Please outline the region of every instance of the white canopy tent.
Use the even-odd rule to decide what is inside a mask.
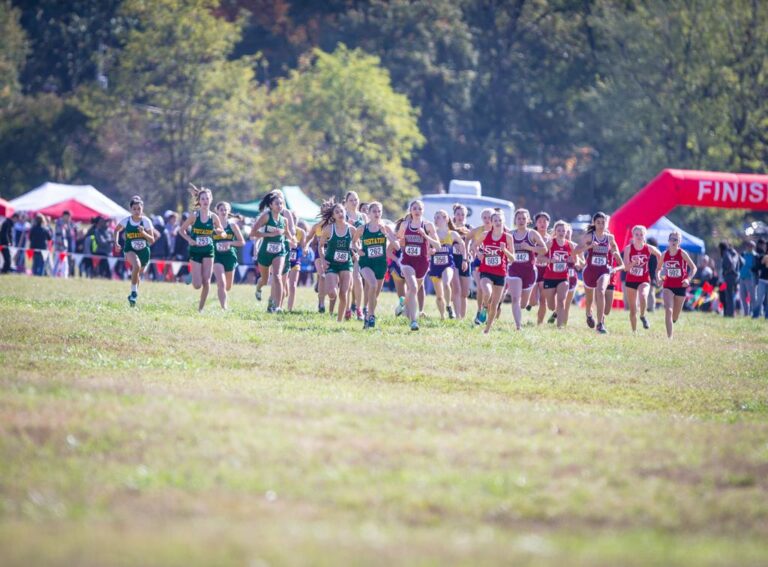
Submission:
[[[87,221],[96,216],[101,216],[109,218],[121,218],[131,215],[129,211],[118,204],[90,185],[70,185],[47,182],[39,187],[9,202],[16,211],[39,212],[52,217],[60,217],[64,210],[69,210],[74,220],[81,221]]]

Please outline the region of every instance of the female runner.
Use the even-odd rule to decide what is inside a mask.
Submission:
[[[362,307],[363,299],[363,283],[358,263],[356,259],[353,267],[351,288],[352,294],[351,301],[347,305],[349,306],[345,314],[345,319],[350,319],[353,313],[359,321],[363,319]],[[367,216],[361,213],[359,209],[360,201],[358,194],[354,191],[348,191],[345,196],[344,201],[344,206],[347,217],[347,222],[351,224],[355,230],[364,225],[367,221]]]
[[[287,292],[287,309],[290,313],[294,308],[296,290],[301,266],[300,267],[301,260],[305,253],[308,227],[304,221],[296,221],[295,237],[296,245],[290,247],[288,261],[288,272],[285,274],[284,285]]]
[[[341,204],[335,204],[320,210],[323,221],[323,230],[319,239],[318,248],[324,260],[324,269],[326,281],[326,289],[330,302],[330,311],[333,312],[338,290],[338,301],[339,299],[337,322],[345,320],[346,305],[351,282],[354,259],[355,254],[351,246],[352,241],[353,227],[346,220],[345,207]]]
[[[669,234],[668,248],[663,255],[661,265],[661,276],[663,280],[663,287],[662,294],[665,311],[665,322],[668,339],[673,339],[673,324],[677,322],[685,300],[687,288],[690,284],[690,280],[695,276],[697,269],[695,264],[687,253],[679,247],[681,240],[681,232],[674,231]]]
[[[140,196],[133,196],[129,203],[129,208],[132,214],[117,225],[114,232],[115,248],[119,254],[120,248],[118,236],[121,231],[125,230],[124,256],[126,261],[131,267],[131,291],[128,297],[130,307],[135,307],[138,297],[138,290],[142,273],[144,272],[150,261],[150,245],[155,242],[156,237],[154,228],[150,219],[143,215],[143,202]]]
[[[399,248],[396,234],[388,226],[381,224],[382,206],[380,202],[373,202],[368,205],[369,222],[356,229],[353,238],[353,249],[361,248],[359,263],[361,273],[364,283],[364,295],[366,310],[366,314],[363,328],[375,328],[375,313],[378,297],[381,291],[387,269],[387,258],[386,253],[388,240],[397,248]]]
[[[319,238],[323,230],[322,219],[312,226],[308,233],[309,235],[307,246],[312,248],[315,257],[314,261],[317,277],[316,289],[318,296],[318,313],[325,313],[326,309],[325,304],[325,285],[324,262],[323,258],[319,255],[318,246]],[[335,199],[325,201],[321,205],[321,210],[329,205],[335,204]]]
[[[510,261],[508,269],[508,288],[510,292],[513,316],[517,330],[521,330],[522,312],[522,306],[528,305],[529,297],[536,283],[535,257],[547,253],[548,249],[546,243],[537,231],[528,229],[531,219],[528,209],[518,209],[514,216],[515,228],[512,233],[515,250],[514,258]]]
[[[529,301],[526,309],[529,310],[533,307],[538,305],[537,320],[537,324],[542,324],[546,315],[546,301],[544,300],[543,285],[543,275],[548,265],[547,252],[541,254],[537,254],[535,261],[536,275],[536,281],[534,288],[529,296]],[[549,214],[543,211],[536,214],[534,218],[534,228],[548,248],[551,237],[549,233],[549,224],[551,219]]]
[[[468,255],[475,257],[470,266],[473,268],[472,277],[474,278],[476,286],[477,311],[474,323],[478,325],[486,321],[480,317],[482,308],[485,302],[483,296],[484,291],[480,283],[480,274],[478,269],[480,266],[480,260],[477,256],[477,250],[483,241],[487,232],[493,229],[492,224],[491,217],[495,210],[491,208],[486,208],[481,213],[481,225],[471,230],[467,236],[466,239],[469,244],[468,249]]]
[[[249,238],[261,238],[261,243],[257,257],[257,262],[260,274],[256,290],[256,299],[260,301],[263,286],[269,282],[270,272],[272,276],[270,297],[267,310],[270,314],[281,311],[280,307],[284,293],[282,275],[289,251],[289,245],[294,243],[292,217],[284,213],[285,203],[282,191],[274,190],[265,195],[259,205],[259,210],[264,211],[253,226]]]
[[[411,331],[419,331],[418,318],[419,314],[418,305],[418,295],[429,267],[428,250],[429,245],[439,248],[440,243],[436,236],[433,224],[422,219],[424,206],[422,201],[416,200],[410,204],[409,212],[401,226],[398,233],[398,239],[403,250],[403,254],[401,258],[401,271],[405,280],[406,299],[405,304],[407,316],[409,317]]]
[[[558,220],[553,227],[553,237],[549,244],[547,257],[548,265],[544,272],[543,286],[545,298],[550,309],[556,313],[557,327],[562,328],[565,324],[566,310],[565,303],[569,287],[569,263],[576,261],[573,252],[576,248],[576,244],[566,239],[567,225],[564,221]]]
[[[576,250],[576,254],[585,253],[586,266],[583,275],[585,288],[587,325],[591,328],[595,328],[595,320],[592,315],[592,304],[595,303],[598,317],[597,326],[597,332],[603,334],[607,333],[605,326],[605,313],[606,291],[613,273],[625,268],[613,235],[609,234],[606,229],[607,217],[605,213],[599,212],[592,216],[592,222],[588,227],[581,243]],[[610,267],[612,258],[615,262],[614,267]]]
[[[567,325],[570,310],[578,283],[578,273],[582,271],[585,265],[583,255],[574,253],[574,261],[569,263],[569,285],[568,292],[565,303],[565,324]],[[573,232],[570,224],[567,224],[566,233],[566,239],[571,241]],[[556,319],[556,312],[555,317],[550,322],[554,323]]]
[[[215,209],[221,223],[224,227],[224,232],[213,236],[215,245],[213,269],[217,284],[218,296],[222,310],[226,310],[228,306],[228,293],[231,289],[233,284],[234,271],[238,263],[238,259],[236,247],[244,246],[245,240],[237,223],[230,223],[232,216],[230,203],[221,201],[217,204]],[[242,219],[237,214],[233,218]]]
[[[190,192],[194,201],[194,209],[187,219],[179,229],[179,234],[189,242],[189,257],[191,264],[192,285],[196,290],[201,289],[198,311],[202,312],[206,302],[210,287],[214,255],[213,234],[221,235],[224,231],[218,216],[210,211],[212,196],[210,189],[204,187],[198,188],[191,184]]]
[[[460,254],[460,249],[457,245],[453,247],[453,256],[455,268],[451,284],[452,292],[452,296],[456,318],[462,319],[466,316],[467,304],[467,298],[469,297],[471,280],[470,270],[468,265],[471,260],[466,252],[466,240],[464,240],[465,248],[465,254]],[[459,203],[453,204],[453,220],[454,230],[464,239],[471,230],[472,227],[466,223],[467,207]]]
[[[505,287],[508,261],[514,258],[515,249],[513,237],[505,231],[503,212],[496,211],[491,215],[492,229],[485,234],[481,245],[478,249],[478,257],[481,262],[479,267],[480,279],[480,284],[483,288],[483,299],[484,303],[480,315],[480,320],[486,322],[484,333],[489,334],[493,321],[497,318],[498,309]]]
[[[468,274],[468,265],[465,259],[466,253],[465,244],[460,235],[455,231],[446,211],[441,209],[434,214],[434,221],[437,237],[441,245],[434,253],[430,260],[429,274],[435,289],[437,306],[443,321],[446,310],[450,320],[455,318],[451,302],[451,282],[453,278],[455,268],[463,268]],[[454,249],[458,250],[462,265],[456,266],[454,262]]]
[[[640,224],[632,228],[632,240],[624,251],[624,262],[627,271],[625,285],[625,299],[629,307],[630,322],[633,333],[636,332],[637,322],[638,302],[641,321],[644,329],[649,329],[650,326],[645,316],[649,289],[651,280],[651,275],[649,269],[651,255],[655,256],[659,261],[657,265],[661,265],[661,252],[655,247],[647,244],[646,239],[647,228]]]

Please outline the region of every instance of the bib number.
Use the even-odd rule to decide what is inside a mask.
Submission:
[[[210,236],[199,236],[197,237],[196,238],[196,244],[199,248],[200,247],[208,246],[212,244],[212,240]]]
[[[681,278],[682,276],[682,270],[679,268],[674,268],[670,269],[667,269],[667,277],[670,278]]]
[[[291,249],[289,255],[289,261],[295,262],[296,261],[298,256],[297,251],[297,249]]]
[[[405,254],[409,256],[416,257],[420,256],[421,254],[421,247],[419,246],[406,246],[405,249]]]
[[[569,268],[568,273],[568,277],[571,278],[575,278],[576,276],[576,270],[572,268]]]
[[[485,259],[486,266],[493,267],[501,266],[502,260],[500,256],[486,256]]]
[[[384,254],[384,246],[371,246],[367,248],[367,254],[368,258],[381,258]]]
[[[336,262],[341,263],[348,262],[349,260],[349,252],[347,251],[340,251],[338,250],[334,252],[333,261]]]
[[[449,259],[447,255],[448,254],[435,254],[433,257],[433,261],[434,265],[439,266],[444,266],[449,264]]]
[[[452,253],[455,255],[461,255],[461,249],[457,246],[459,245],[454,244],[453,246]]]
[[[603,256],[592,256],[591,259],[591,264],[594,266],[606,266],[607,264],[607,258]]]
[[[131,248],[135,251],[137,251],[145,249],[147,245],[146,241],[142,239],[137,239],[139,240],[132,240],[131,243]]]
[[[514,257],[515,264],[516,263],[525,263],[529,262],[530,256],[529,258],[529,253],[526,251],[521,251],[519,252],[515,252]]]
[[[216,245],[216,250],[220,252],[225,252],[229,250],[230,248],[230,243],[228,242],[217,242]]]
[[[272,254],[281,254],[283,250],[283,245],[279,242],[268,242],[266,248],[267,253]]]
[[[644,275],[644,269],[641,267],[632,267],[629,272],[632,276],[640,277]]]
[[[567,263],[563,262],[556,262],[552,264],[552,271],[557,272],[565,272],[567,269]]]

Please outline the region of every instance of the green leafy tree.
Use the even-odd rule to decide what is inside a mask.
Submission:
[[[264,131],[264,150],[268,157],[270,177],[275,184],[299,184],[317,198],[356,189],[364,200],[386,198],[385,205],[393,212],[410,197],[416,194],[417,174],[405,165],[424,140],[417,126],[417,114],[406,97],[393,91],[387,71],[381,68],[379,59],[358,50],[350,50],[341,44],[332,54],[316,50],[271,93],[271,107],[267,115]]]
[[[10,2],[6,0],[0,0],[0,111],[6,108],[19,98],[21,91],[19,77],[20,71],[26,59],[28,52],[28,45],[25,33],[19,22],[20,18],[20,11],[12,7]]]

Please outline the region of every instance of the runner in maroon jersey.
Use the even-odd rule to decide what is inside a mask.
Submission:
[[[543,287],[547,303],[550,309],[555,311],[557,319],[557,327],[562,328],[565,323],[565,302],[568,291],[569,284],[568,280],[569,264],[575,261],[573,252],[577,246],[566,239],[566,222],[561,220],[555,223],[553,230],[553,237],[548,247],[548,265],[544,272]]]
[[[661,276],[663,280],[663,287],[662,294],[665,311],[665,322],[668,339],[673,337],[673,324],[677,322],[685,300],[687,288],[690,284],[690,280],[695,276],[697,269],[695,264],[684,250],[680,249],[681,234],[677,230],[669,234],[668,248],[663,255],[661,265]]]
[[[574,262],[569,263],[569,288],[565,303],[565,324],[567,325],[570,310],[578,283],[578,273],[583,270],[585,263],[583,255],[574,253]],[[571,225],[567,223],[566,228],[566,239],[571,241],[573,232]],[[551,323],[555,323],[554,319]]]
[[[534,306],[538,305],[537,320],[537,324],[542,324],[546,315],[546,303],[543,292],[543,275],[548,263],[546,253],[542,254],[537,254],[535,265],[537,277],[536,278],[536,283],[529,297],[529,301],[526,309],[529,310]],[[548,229],[549,229],[550,217],[548,213],[544,212],[540,212],[535,215],[534,219],[535,229],[541,237],[547,247],[551,238]]]
[[[644,329],[649,329],[650,325],[645,317],[648,293],[651,277],[649,268],[651,255],[656,256],[659,261],[657,265],[661,266],[661,253],[657,248],[646,243],[647,228],[640,224],[632,228],[632,240],[624,251],[624,262],[627,272],[625,284],[625,301],[629,307],[630,322],[633,333],[636,331],[637,323],[638,302],[641,321]]]
[[[497,316],[499,304],[505,287],[508,261],[514,258],[515,247],[513,238],[504,229],[504,216],[502,212],[498,211],[491,216],[492,230],[487,232],[478,251],[480,279],[480,284],[483,289],[484,304],[480,314],[480,322],[486,322],[484,333],[488,334],[494,321]]]
[[[624,268],[614,237],[606,231],[607,217],[606,213],[599,212],[592,216],[592,222],[588,227],[581,244],[576,249],[576,254],[585,253],[586,265],[583,274],[585,288],[587,325],[591,328],[595,327],[595,321],[592,315],[592,307],[593,299],[596,306],[598,319],[597,324],[597,331],[602,334],[608,333],[605,327],[605,315],[606,291],[613,273]],[[611,257],[615,262],[615,266],[611,267]]]
[[[399,229],[398,236],[403,253],[401,259],[401,269],[405,282],[406,298],[405,305],[407,314],[411,322],[410,327],[413,331],[419,330],[418,319],[418,294],[428,270],[429,266],[428,250],[430,245],[439,248],[441,242],[437,239],[434,225],[430,222],[422,220],[424,206],[421,200],[415,200],[410,204],[409,211]]]
[[[514,258],[510,261],[508,269],[507,288],[510,292],[513,315],[517,331],[521,328],[522,306],[527,305],[531,292],[536,284],[536,276],[535,259],[537,255],[546,254],[547,247],[539,232],[527,228],[531,221],[528,209],[518,209],[514,216],[515,228],[512,233],[515,249]]]

